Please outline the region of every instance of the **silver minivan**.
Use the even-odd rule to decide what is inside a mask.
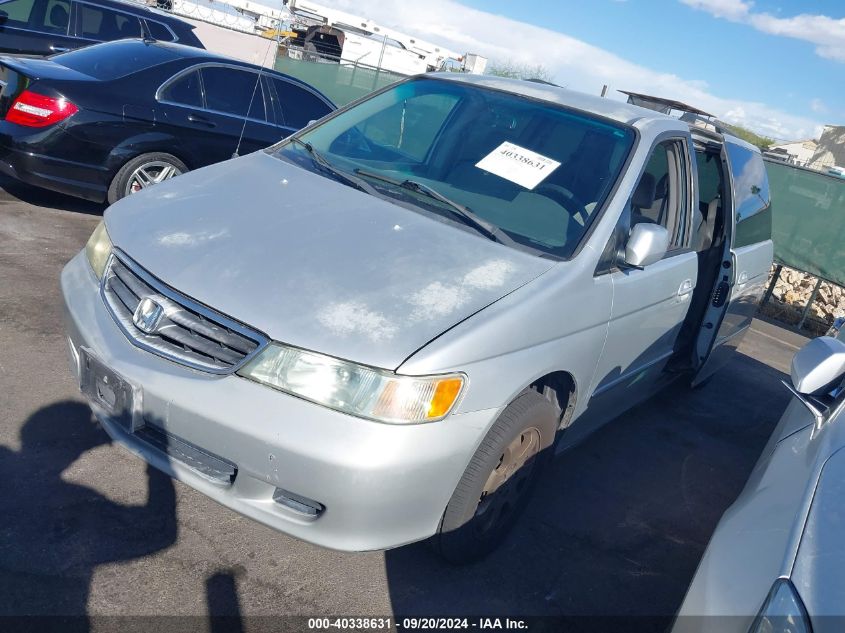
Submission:
[[[113,205],[83,251],[61,273],[71,362],[82,389],[109,435],[148,462],[249,518],[313,543],[341,550],[384,549],[427,538],[448,561],[476,560],[497,545],[514,521],[554,447],[568,446],[678,377],[700,384],[727,359],[750,324],[772,263],[771,214],[767,176],[758,150],[708,124],[694,125],[656,112],[539,83],[446,73],[412,77],[342,109],[265,151],[192,172]]]

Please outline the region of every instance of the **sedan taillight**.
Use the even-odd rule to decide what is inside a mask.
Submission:
[[[73,103],[63,98],[53,98],[26,90],[15,99],[4,119],[8,122],[29,127],[45,127],[59,122],[76,113],[79,109]]]

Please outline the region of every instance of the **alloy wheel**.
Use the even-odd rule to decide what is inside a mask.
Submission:
[[[150,186],[164,181],[182,174],[182,171],[177,167],[166,161],[153,161],[143,164],[133,171],[128,180],[126,188],[125,195],[130,195]]]

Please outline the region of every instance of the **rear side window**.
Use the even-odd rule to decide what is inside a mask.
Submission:
[[[172,42],[175,38],[171,32],[164,24],[149,20],[145,20],[150,35],[156,40],[166,42]]]
[[[34,0],[12,0],[0,3],[0,10],[7,15],[6,25],[13,26],[24,27],[28,26],[33,12]]]
[[[171,82],[164,88],[160,94],[160,100],[198,108],[202,108],[203,104],[199,73],[198,71],[193,71],[182,76]]]
[[[7,15],[5,25],[30,29],[39,32],[61,34],[67,34],[69,26],[70,8],[70,0],[48,0],[44,2],[36,2],[36,0],[11,0],[7,2],[0,1],[0,11]]]
[[[249,108],[249,117],[260,120],[266,120],[263,96],[258,73],[226,67],[210,66],[201,69],[207,109],[238,116],[246,116]]]
[[[142,35],[140,20],[135,16],[100,7],[79,3],[78,7],[80,12],[79,25],[79,35],[84,38],[106,41],[138,37]]]
[[[771,229],[772,223],[769,185],[764,163],[760,154],[742,146],[727,142],[725,146],[734,180],[734,205],[736,220],[736,228],[733,247],[737,248],[771,239]]]
[[[331,109],[326,103],[309,91],[290,82],[274,78],[272,82],[279,100],[279,104],[282,114],[283,125],[298,129],[304,127],[312,120],[318,119],[329,113]]]
[[[68,30],[71,6],[69,0],[48,0],[44,16],[43,30],[47,32],[61,34],[67,34]],[[0,5],[0,9],[3,9],[2,5]]]
[[[127,41],[109,44],[108,55],[104,55],[102,51],[103,45],[99,44],[78,49],[51,57],[53,61],[79,72],[104,81],[113,80],[176,59],[178,55],[164,47],[137,41]]]

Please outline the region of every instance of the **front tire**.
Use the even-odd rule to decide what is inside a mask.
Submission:
[[[559,418],[558,411],[545,397],[533,390],[527,390],[518,396],[503,412],[487,434],[468,465],[445,510],[440,526],[431,543],[440,556],[451,563],[464,564],[479,560],[496,548],[513,526],[526,504],[543,467],[549,460]]]
[[[189,171],[186,165],[178,158],[170,154],[161,152],[155,152],[139,155],[122,166],[113,179],[108,190],[108,201],[111,205],[118,200],[131,194]]]

